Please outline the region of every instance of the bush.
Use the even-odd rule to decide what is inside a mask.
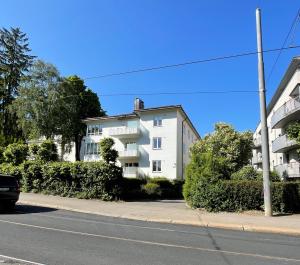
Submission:
[[[123,193],[122,198],[126,200],[147,199],[182,199],[182,191],[183,181],[175,180],[171,181],[165,178],[161,177],[156,177],[158,178],[136,179],[124,178],[122,188],[123,186]]]
[[[159,185],[160,184],[154,183],[149,182],[144,185],[142,185],[142,191],[144,191],[146,195],[148,195],[149,198],[151,198],[155,199],[160,198],[162,194],[161,189]]]
[[[35,157],[36,155],[37,160],[42,160],[40,161],[47,162],[56,161],[58,160],[58,156],[56,144],[51,140],[48,139],[48,140],[43,141],[41,145],[38,147],[33,145],[31,149],[33,156],[35,152],[36,153]]]
[[[120,198],[121,194],[122,172],[121,168],[111,164],[107,164],[100,162],[77,162],[73,163],[67,162],[54,162],[43,164],[38,161],[28,161],[17,167],[7,164],[0,165],[0,172],[17,176],[21,181],[22,190],[26,192],[38,192],[55,195],[85,198],[88,199],[93,198],[105,200],[112,200]]]
[[[234,180],[254,180],[263,181],[263,173],[262,171],[258,171],[251,166],[249,165],[247,165],[231,175],[231,179]],[[280,177],[276,171],[270,171],[270,181],[273,182],[277,182],[281,180]]]
[[[232,212],[248,210],[262,210],[264,202],[263,197],[263,183],[260,181],[238,181],[229,180],[225,181],[219,181],[215,183],[211,183],[199,182],[195,190],[192,192],[193,196],[191,196],[188,202],[193,208],[204,208],[209,211],[227,211]],[[293,183],[277,182],[272,184],[271,188],[272,192],[272,200],[273,210],[276,212],[296,212],[300,211],[300,183]]]
[[[3,153],[3,155],[5,162],[10,163],[11,163],[14,165],[18,165],[22,163],[22,162],[26,160],[28,153],[28,148],[27,144],[15,143],[14,143],[7,146]]]

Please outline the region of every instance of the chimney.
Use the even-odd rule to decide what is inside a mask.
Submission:
[[[135,98],[134,103],[134,111],[136,111],[144,109],[144,102],[139,98]]]

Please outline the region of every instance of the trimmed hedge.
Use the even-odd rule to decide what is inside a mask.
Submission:
[[[209,211],[226,211],[233,212],[249,210],[262,210],[264,202],[263,197],[263,183],[260,181],[235,181],[228,180],[224,181],[219,181],[212,183],[199,181],[194,187],[193,192],[191,190],[187,201],[193,208],[204,208]],[[272,193],[272,202],[274,212],[287,213],[300,212],[300,182],[276,182],[271,185]]]
[[[28,161],[17,167],[7,164],[0,164],[0,173],[10,174],[15,176],[19,179],[23,191],[28,192],[36,192],[55,195],[83,198],[95,198],[105,200],[110,200],[119,199],[121,195],[122,173],[122,169],[116,165],[99,162],[77,162],[73,163],[69,162],[54,162],[43,164],[36,161]]]
[[[161,177],[156,178],[138,179],[124,178],[122,186],[123,188],[123,194],[122,198],[126,200],[151,199],[183,199],[182,192],[183,181],[175,180],[171,181],[165,178]]]

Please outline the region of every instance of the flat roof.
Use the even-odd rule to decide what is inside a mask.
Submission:
[[[163,106],[150,108],[146,108],[133,111],[135,112],[124,114],[108,116],[96,117],[87,118],[83,120],[82,121],[86,123],[88,122],[97,121],[102,121],[114,119],[120,119],[118,120],[130,118],[135,118],[139,117],[138,114],[138,113],[147,112],[158,111],[162,111],[176,109],[180,111],[183,115],[185,119],[189,124],[199,139],[201,139],[201,138],[198,132],[195,128],[193,124],[186,113],[181,105],[169,105],[167,106]]]

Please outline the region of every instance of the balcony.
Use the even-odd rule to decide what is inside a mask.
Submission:
[[[275,153],[282,153],[294,148],[298,146],[295,140],[293,140],[289,139],[287,135],[282,135],[274,140],[272,144],[272,152]]]
[[[253,141],[254,145],[254,148],[260,148],[261,146],[261,142],[262,144],[261,140],[261,136],[258,136],[260,137],[256,137]]]
[[[262,163],[262,157],[261,156],[257,156],[257,155],[253,157],[252,160],[252,164],[254,165]]]
[[[123,170],[123,177],[132,178],[137,178],[138,176],[138,167],[124,167]]]
[[[138,159],[140,154],[139,150],[138,149],[138,148],[131,150],[127,150],[119,151],[119,155],[118,159],[120,160],[131,159]]]
[[[300,111],[300,98],[299,96],[297,97],[292,99],[288,101],[277,110],[274,113],[271,119],[271,128],[282,128],[290,122],[299,119]]]
[[[124,127],[119,127],[111,128],[109,131],[109,135],[113,137],[120,138],[124,138],[128,139],[129,138],[135,138],[139,137],[140,133],[140,129],[139,126],[132,127],[122,126]]]
[[[290,178],[299,178],[300,176],[300,163],[298,162],[291,162],[293,163],[279,165],[275,166],[275,170],[278,172],[281,177]]]

